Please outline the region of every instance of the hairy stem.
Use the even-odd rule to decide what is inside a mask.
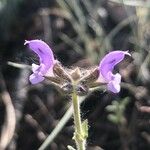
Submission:
[[[76,143],[77,149],[80,150],[85,150],[86,141],[84,137],[82,129],[82,125],[80,111],[80,105],[77,94],[76,95],[76,90],[74,90],[72,94],[73,107],[74,115],[74,122],[75,126],[74,139]]]

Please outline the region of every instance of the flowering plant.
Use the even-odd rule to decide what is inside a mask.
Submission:
[[[55,59],[52,51],[50,47],[44,42],[40,40],[32,40],[30,41],[25,41],[25,45],[28,45],[30,49],[38,55],[39,59],[39,65],[35,64],[32,64],[32,69],[33,73],[30,75],[29,79],[32,84],[36,84],[43,81],[44,80],[48,80],[55,85],[60,87],[63,91],[68,93],[72,95],[72,99],[74,112],[74,116],[75,130],[73,139],[75,140],[76,144],[78,150],[85,150],[86,146],[86,139],[88,135],[88,125],[87,121],[81,121],[80,110],[78,98],[78,96],[85,95],[88,93],[89,89],[91,89],[94,87],[98,87],[102,85],[107,85],[107,89],[112,92],[117,94],[120,90],[121,75],[118,73],[114,74],[113,71],[114,71],[114,67],[124,59],[125,55],[127,55],[132,56],[127,52],[129,51],[114,51],[107,54],[100,62],[98,67],[94,69],[90,70],[83,70],[81,71],[78,67],[73,70],[67,70],[63,67],[61,66],[60,62]]]

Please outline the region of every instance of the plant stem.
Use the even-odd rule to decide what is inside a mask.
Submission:
[[[80,106],[77,94],[76,95],[76,91],[75,88],[72,94],[73,107],[74,115],[74,122],[75,126],[74,139],[76,143],[76,145],[78,150],[85,150],[86,141],[83,135],[82,126],[80,111]]]
[[[73,113],[73,106],[71,105],[70,107],[66,112],[57,125],[51,133],[42,144],[39,148],[38,150],[45,150],[53,141],[58,135],[60,132],[64,127],[68,121],[71,117]],[[80,104],[84,101],[85,97],[79,97],[79,102]]]

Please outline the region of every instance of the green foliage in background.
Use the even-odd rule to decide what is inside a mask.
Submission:
[[[114,123],[117,124],[124,124],[126,121],[124,114],[124,112],[128,103],[129,103],[129,99],[128,97],[120,101],[116,101],[116,100],[112,102],[112,104],[107,106],[106,109],[110,114],[108,114],[108,120],[109,120]]]

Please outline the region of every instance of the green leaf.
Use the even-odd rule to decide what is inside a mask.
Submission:
[[[117,124],[119,123],[118,117],[114,114],[109,114],[108,116],[108,120],[109,120],[114,123]]]
[[[114,105],[108,105],[106,108],[107,111],[110,112],[115,112],[116,110],[116,106]]]
[[[83,137],[85,140],[88,136],[88,120],[87,119],[82,122],[82,127]]]
[[[119,123],[123,124],[125,121],[124,112],[128,103],[129,103],[129,99],[127,96],[126,98],[120,101],[113,101],[112,104],[107,106],[106,109],[109,113],[110,112],[112,113],[108,115],[108,119],[112,122],[116,124],[120,124]]]
[[[126,97],[122,102],[121,104],[125,106],[129,103],[129,97]]]

